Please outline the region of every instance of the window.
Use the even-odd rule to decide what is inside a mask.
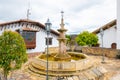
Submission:
[[[35,36],[35,32],[26,32],[24,31],[22,35],[25,40],[31,42],[33,41]]]
[[[46,46],[47,44],[47,39],[49,39],[48,45],[52,45],[52,38],[50,37],[51,38],[46,38]]]
[[[23,31],[22,34],[22,36],[24,39],[26,46],[27,49],[34,49],[36,46],[36,32],[32,31]]]

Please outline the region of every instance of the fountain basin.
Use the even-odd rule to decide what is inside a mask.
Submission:
[[[92,64],[87,57],[87,55],[80,53],[74,53],[75,55],[79,54],[77,55],[81,54],[79,55],[84,55],[85,58],[84,59],[72,60],[71,58],[71,61],[55,61],[51,60],[51,62],[49,59],[48,63],[49,67],[48,65],[48,71],[49,75],[54,76],[68,76],[79,75],[76,73],[89,69],[90,67],[91,69],[93,65]],[[33,59],[33,60],[29,66],[29,70],[31,70],[31,71],[36,73],[39,74],[46,75],[47,63],[48,62],[44,59],[42,59],[39,57],[43,55],[41,53],[41,55]],[[72,54],[73,56],[71,57],[75,57],[72,53],[74,52],[68,54]]]
[[[82,53],[77,53],[77,52],[67,52],[67,53],[70,56],[70,60],[63,60],[64,61],[70,62],[71,60],[77,61],[77,60],[85,59],[87,56]],[[56,58],[56,55],[57,53],[51,53],[51,54],[48,54],[48,59],[49,61],[59,61],[59,60],[54,59]],[[37,58],[43,59],[46,60],[46,54],[41,54],[41,55],[39,55]],[[62,57],[62,55],[64,55],[64,54],[59,55],[61,56],[61,59],[65,59]],[[66,58],[67,58],[67,57]],[[69,58],[69,57],[68,57]],[[61,60],[60,61],[61,61]]]

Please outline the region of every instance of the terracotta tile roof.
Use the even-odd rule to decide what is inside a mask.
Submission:
[[[106,24],[92,32],[92,33],[96,34],[99,33],[101,28],[104,30],[108,29],[115,25],[116,25],[116,19]]]
[[[45,25],[44,25],[39,22],[38,22],[31,20],[25,19],[21,19],[19,20],[9,22],[1,23],[0,22],[0,27],[4,27],[3,26],[17,23],[21,24],[19,23],[25,23],[23,22],[27,23],[26,22],[30,24],[38,26],[43,29],[45,30]],[[51,33],[55,34],[55,35],[59,36],[59,33],[56,31],[51,29]]]

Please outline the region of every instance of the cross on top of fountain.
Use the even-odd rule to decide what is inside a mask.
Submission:
[[[59,52],[56,54],[55,59],[57,61],[69,61],[71,58],[71,56],[66,53],[66,42],[67,40],[65,36],[65,32],[68,30],[64,28],[64,24],[63,13],[65,12],[61,11],[61,25],[60,23],[61,28],[59,29],[58,30],[59,34],[60,33],[59,39],[58,37],[59,45]]]

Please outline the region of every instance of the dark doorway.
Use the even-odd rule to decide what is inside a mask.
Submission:
[[[116,49],[117,44],[116,43],[112,43],[111,46],[112,49]]]

